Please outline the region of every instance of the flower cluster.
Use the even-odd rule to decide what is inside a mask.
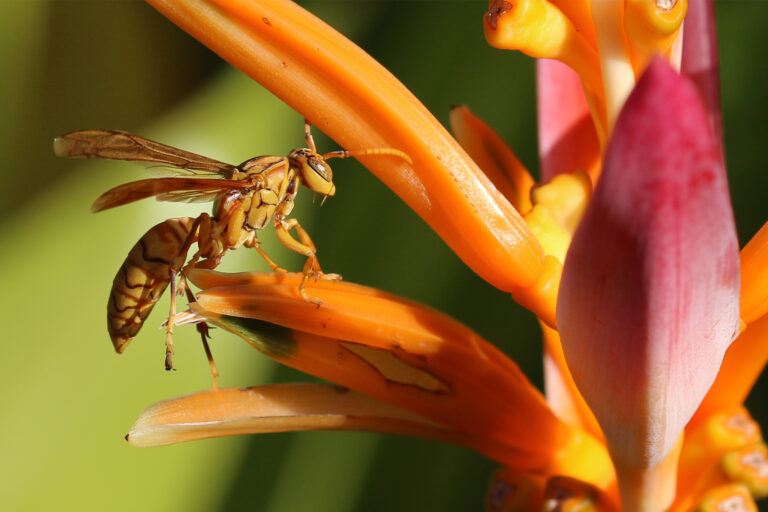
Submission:
[[[491,128],[462,106],[451,111],[452,137],[399,81],[360,49],[317,18],[287,0],[149,0],[158,10],[274,93],[346,148],[393,147],[412,159],[367,156],[358,158],[430,225],[471,269],[537,315],[544,332],[546,395],[536,389],[509,358],[466,327],[423,305],[348,282],[321,279],[308,284],[309,303],[296,292],[302,276],[285,273],[226,274],[194,269],[186,278],[200,289],[190,317],[230,331],[275,360],[341,385],[301,384],[213,390],[155,404],[143,413],[127,438],[132,444],[150,446],[231,434],[311,429],[360,429],[428,437],[467,446],[502,464],[486,497],[489,511],[540,510],[542,502],[604,510],[713,510],[726,504],[737,510],[754,510],[754,499],[768,495],[768,460],[759,429],[741,405],[768,358],[768,224],[739,252],[725,173],[719,122],[718,69],[712,1],[658,0],[550,0],[492,1],[483,21],[487,41],[494,47],[522,51],[538,60],[539,132],[542,175],[538,183]]]

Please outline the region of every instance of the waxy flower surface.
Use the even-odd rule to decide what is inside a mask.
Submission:
[[[346,38],[287,0],[150,1],[158,10],[263,85],[348,150],[392,146],[413,160],[368,156],[359,159],[419,214],[474,272],[538,315],[544,332],[546,393],[540,393],[508,357],[463,325],[427,307],[387,293],[343,281],[320,278],[306,287],[314,302],[303,301],[296,290],[302,277],[286,273],[225,274],[195,269],[186,277],[201,290],[180,323],[204,321],[233,333],[277,361],[345,387],[309,384],[214,390],[155,404],[144,412],[127,437],[132,444],[150,446],[231,434],[314,429],[359,429],[427,437],[470,447],[505,466],[494,478],[487,500],[488,510],[540,510],[542,504],[612,510],[713,510],[723,502],[754,510],[754,499],[768,494],[768,462],[759,429],[741,405],[768,357],[768,230],[766,226],[739,252],[723,162],[717,95],[717,66],[711,1],[492,1],[483,21],[486,37],[494,47],[520,50],[538,59],[541,177],[538,184],[495,132],[463,106],[450,113],[455,140],[401,83]]]

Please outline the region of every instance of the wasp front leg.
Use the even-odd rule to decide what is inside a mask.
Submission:
[[[300,225],[297,219],[285,220],[276,216],[274,223],[277,236],[279,240],[286,248],[303,255],[307,257],[303,270],[303,278],[299,286],[299,292],[302,298],[306,301],[319,304],[319,299],[308,296],[305,288],[310,277],[316,278],[323,277],[339,280],[340,276],[333,274],[324,275],[321,270],[316,254],[316,249],[314,244],[306,231]],[[300,240],[296,240],[290,233],[290,229],[295,229]]]
[[[304,271],[305,275],[305,282],[308,277],[312,275],[316,279],[320,278],[330,280],[342,280],[341,275],[334,273],[323,273],[316,256],[316,248],[308,233],[303,228],[296,219],[291,219],[283,222],[288,232],[291,229],[295,229],[302,244],[311,249],[313,257],[308,259],[305,265]]]

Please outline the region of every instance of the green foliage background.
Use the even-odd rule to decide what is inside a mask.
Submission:
[[[145,176],[141,169],[125,163],[68,161],[54,158],[50,143],[56,135],[82,127],[123,129],[236,164],[256,154],[284,154],[303,143],[300,117],[255,83],[235,71],[142,2],[135,1],[4,0],[0,28],[0,101],[2,173],[0,192],[0,259],[3,342],[0,372],[6,383],[0,395],[0,493],[4,510],[240,510],[337,512],[357,510],[479,510],[493,464],[466,450],[425,441],[358,433],[279,434],[212,440],[156,449],[134,449],[121,440],[140,411],[152,402],[209,387],[208,369],[192,329],[178,329],[176,363],[180,371],[168,373],[162,370],[162,335],[150,327],[161,322],[166,298],[133,345],[120,358],[113,353],[104,327],[105,305],[112,278],[131,246],[149,227],[169,217],[199,213],[200,207],[146,201],[91,216],[89,203],[108,187]],[[429,304],[467,323],[514,358],[535,382],[541,382],[539,333],[533,317],[470,272],[410,210],[354,160],[334,163],[338,193],[321,208],[305,191],[295,213],[317,242],[324,270],[342,273],[347,280],[379,287]],[[357,42],[399,77],[444,124],[451,104],[467,104],[501,134],[535,173],[537,169],[533,61],[519,54],[494,50],[484,43],[480,21],[487,3],[471,1],[350,1],[308,1],[304,5]],[[766,37],[761,23],[768,18],[768,3],[757,0],[718,1],[727,154],[740,238],[744,244],[768,217],[765,194],[768,189],[768,129]],[[232,336],[217,332],[212,345],[225,386],[242,386],[306,378],[272,363]],[[257,254],[240,250],[226,259],[225,270],[265,269]],[[765,377],[749,401],[754,415],[768,426]],[[288,268],[300,268],[301,262],[266,235],[267,250]],[[329,150],[337,146],[322,135],[318,145]]]

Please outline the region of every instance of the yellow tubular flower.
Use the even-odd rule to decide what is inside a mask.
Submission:
[[[741,484],[726,484],[715,488],[706,493],[696,507],[696,512],[720,512],[726,510],[730,510],[744,512],[758,512],[758,507],[748,488]]]
[[[653,55],[659,53],[665,55],[668,59],[676,61],[678,70],[680,55],[672,56],[673,44],[677,41],[687,10],[687,0],[625,0],[624,26],[633,52],[633,63],[636,75],[640,74],[647,65]]]
[[[605,105],[607,131],[610,133],[621,109],[635,83],[635,77],[629,53],[628,42],[625,34],[621,27],[624,7],[620,1],[612,0],[592,0],[592,14],[597,33],[598,46]]]
[[[492,0],[487,14],[484,19],[484,27],[486,38],[491,45],[500,49],[519,50],[534,58],[554,59],[564,63],[579,73],[584,85],[599,137],[605,140],[605,107],[599,57],[593,42],[585,38],[569,18],[555,5],[545,0],[525,0],[521,2],[508,2],[504,0]],[[584,18],[585,9],[573,9],[573,13],[578,13],[582,25],[591,26]]]

